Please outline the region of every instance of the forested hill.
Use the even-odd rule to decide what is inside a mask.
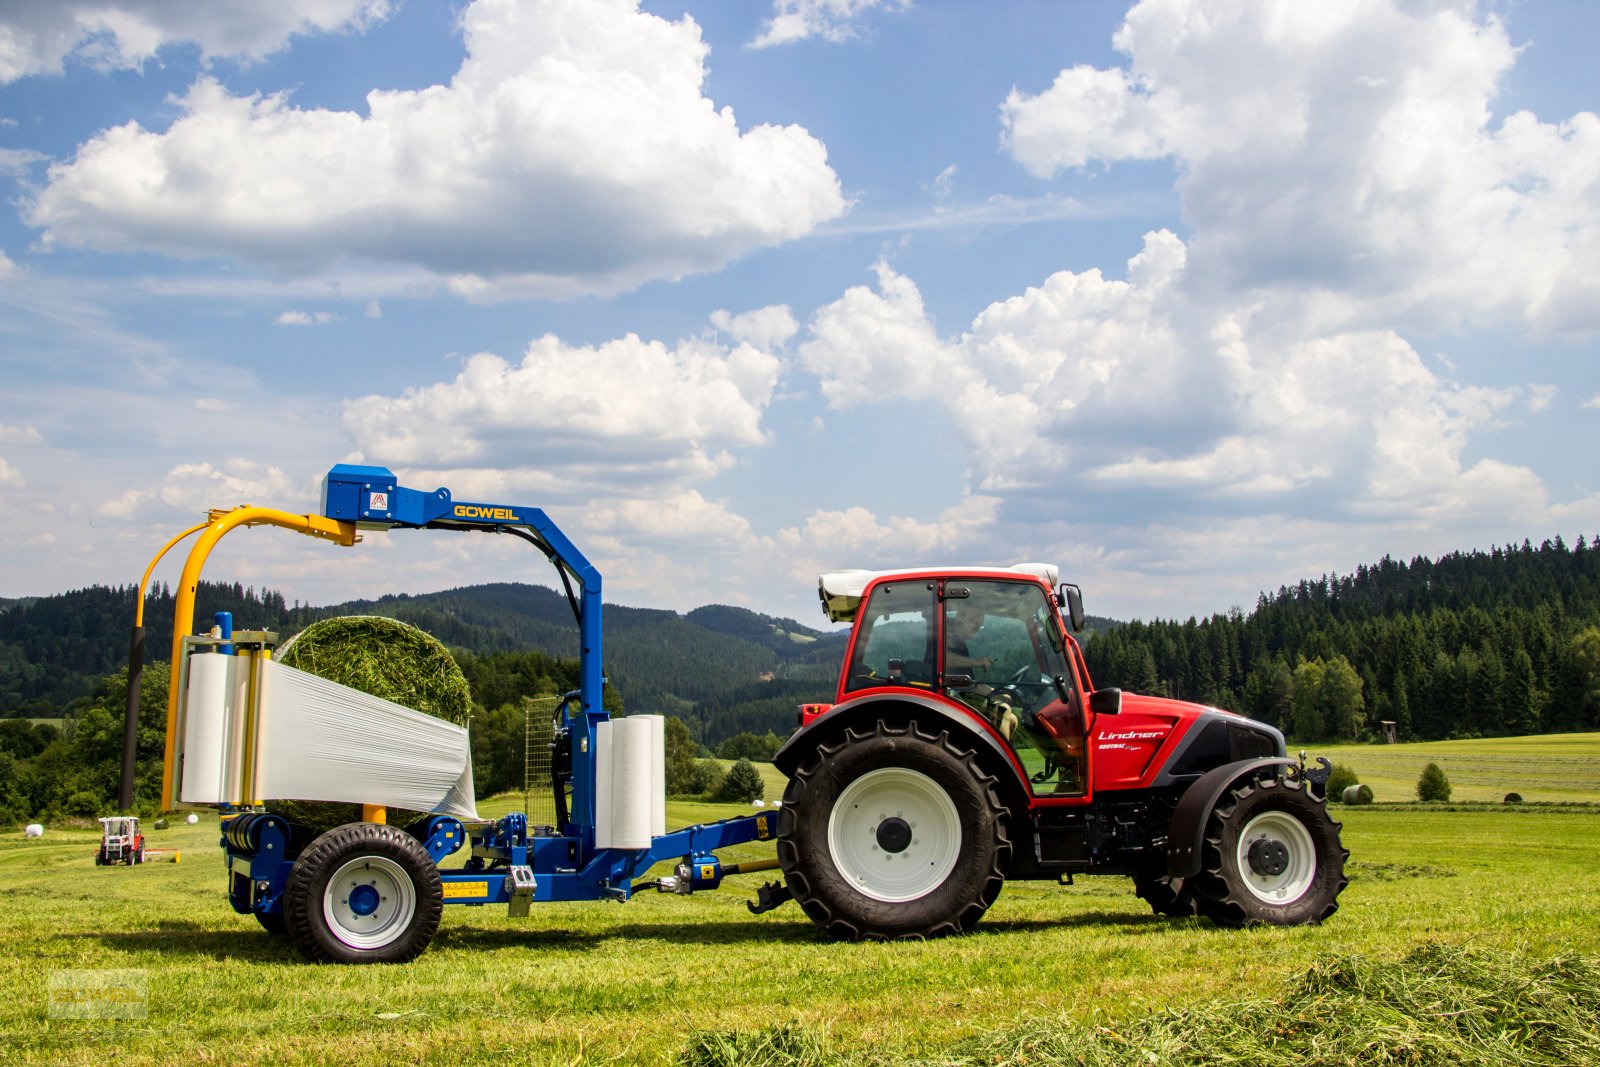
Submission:
[[[791,721],[795,703],[828,698],[843,653],[844,637],[730,606],[706,606],[687,613],[609,605],[605,606],[605,665],[611,681],[629,710],[676,713],[694,726],[702,723],[701,705],[714,706],[720,727],[703,735],[712,744],[733,733],[784,730]],[[207,620],[214,611],[232,611],[238,628],[276,630],[286,637],[313,621],[330,615],[381,614],[411,622],[453,647],[480,657],[530,650],[565,659],[577,657],[577,629],[565,595],[545,587],[506,583],[467,587],[417,596],[393,596],[316,608],[287,602],[275,592],[203,583],[197,597],[196,620]],[[0,715],[55,716],[125,664],[136,589],[94,587],[0,607]],[[167,660],[174,605],[170,589],[158,586],[146,600],[147,660]]]
[[[1221,705],[1281,726],[1297,740],[1371,736],[1382,720],[1395,721],[1402,736],[1420,738],[1600,728],[1600,547],[1582,538],[1570,549],[1561,540],[1401,562],[1390,560],[1264,594],[1249,614],[1236,610],[1202,620],[1117,623],[1095,617],[1082,640],[1095,682]],[[785,734],[797,703],[830,698],[845,638],[728,605],[678,612],[607,605],[605,667],[627,710],[677,714],[710,746],[741,732]],[[534,650],[547,657],[576,657],[576,628],[564,594],[538,585],[498,584],[312,608],[236,585],[201,585],[196,619],[229,609],[240,628],[270,628],[288,636],[321,616],[363,613],[389,615],[412,623],[481,660],[475,676],[521,670],[503,657]],[[134,589],[97,587],[0,604],[0,716],[58,716],[125,663]],[[158,586],[146,601],[147,657],[166,660],[173,613],[172,593]],[[506,686],[483,685],[486,701]]]
[[[1597,728],[1600,724],[1600,544],[1581,538],[1571,549],[1560,540],[1400,562],[1387,557],[1374,566],[1282,588],[1273,596],[1262,595],[1248,616],[1237,610],[1202,620],[1132,623],[1109,632],[1085,649],[1095,683],[1171,695],[1237,710],[1282,727],[1298,740],[1370,736],[1383,720],[1394,721],[1401,737],[1435,738]]]

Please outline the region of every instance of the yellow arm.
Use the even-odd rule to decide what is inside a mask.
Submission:
[[[175,782],[175,736],[178,716],[178,688],[184,637],[192,632],[194,623],[194,602],[201,571],[211,550],[224,535],[240,526],[272,525],[350,547],[359,540],[355,524],[311,514],[299,515],[268,508],[242,506],[232,510],[212,512],[186,561],[176,595],[171,656],[171,669],[162,784],[162,808],[170,811],[174,806]],[[187,532],[169,543],[168,547],[185,536]]]

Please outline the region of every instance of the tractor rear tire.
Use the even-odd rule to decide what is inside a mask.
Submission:
[[[366,963],[398,963],[411,961],[428,947],[439,925],[443,906],[442,885],[436,865],[419,842],[399,828],[375,823],[351,823],[331,830],[314,839],[299,856],[285,887],[286,930],[300,952],[311,962]]]
[[[840,940],[922,939],[965,932],[974,926],[1000,893],[1011,856],[1007,810],[999,799],[996,779],[979,767],[974,750],[946,731],[930,734],[915,724],[894,727],[879,722],[869,734],[851,729],[836,743],[819,745],[796,771],[787,788],[779,817],[777,852],[789,889],[808,916]]]
[[[1181,878],[1174,881],[1164,874],[1136,875],[1134,879],[1135,894],[1149,904],[1154,914],[1181,918],[1192,917],[1198,914],[1198,906],[1193,889]]]
[[[1212,810],[1205,832],[1201,871],[1190,880],[1200,913],[1222,926],[1240,927],[1258,924],[1289,926],[1321,922],[1338,910],[1337,898],[1347,884],[1343,869],[1348,854],[1340,841],[1340,824],[1330,819],[1325,800],[1314,796],[1301,781],[1263,777],[1238,783]]]

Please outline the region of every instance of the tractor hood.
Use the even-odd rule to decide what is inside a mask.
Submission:
[[[1122,701],[1122,714],[1158,714],[1175,719],[1192,719],[1207,713],[1214,713],[1237,719],[1245,718],[1228,710],[1177,699],[1137,694],[1124,691]]]
[[[1286,747],[1282,734],[1271,726],[1222,709],[1175,699],[1124,693],[1120,714],[1096,716],[1090,733],[1100,787],[1112,789],[1159,786],[1189,780],[1214,767],[1244,759],[1285,755]]]

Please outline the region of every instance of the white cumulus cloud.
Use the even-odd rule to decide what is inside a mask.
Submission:
[[[868,13],[878,9],[894,12],[909,10],[913,0],[773,0],[773,15],[765,22],[761,34],[749,44],[752,49],[796,42],[814,37],[833,42],[849,40],[857,36],[857,24]]]
[[[239,97],[204,76],[178,102],[182,114],[163,132],[132,122],[103,131],[58,165],[24,209],[28,223],[43,230],[43,245],[227,256],[302,273],[359,260],[422,267],[472,299],[617,292],[651,280],[716,269],[750,250],[799,237],[847,208],[823,144],[799,126],[760,125],[741,131],[731,108],[719,108],[703,93],[708,49],[692,19],[669,22],[638,10],[638,0],[476,0],[461,15],[468,55],[450,83],[417,90],[371,92],[366,113],[296,108],[286,95]]]
[[[1319,332],[1257,306],[1219,307],[1190,299],[1183,281],[1190,268],[1182,241],[1164,230],[1148,235],[1125,280],[1106,279],[1096,270],[1059,272],[1025,293],[989,306],[959,336],[942,336],[926,313],[914,282],[879,265],[879,290],[853,289],[815,315],[799,355],[834,408],[907,399],[936,401],[970,446],[973,490],[999,500],[1012,522],[1048,521],[1053,517],[1109,521],[1133,499],[1164,514],[1286,510],[1349,522],[1392,520],[1425,512],[1444,520],[1467,521],[1517,500],[1537,512],[1546,507],[1540,480],[1525,468],[1465,457],[1473,432],[1496,425],[1523,391],[1464,387],[1437,377],[1403,338],[1389,330]],[[828,533],[845,539],[867,519],[845,514]]]
[[[293,494],[296,487],[292,479],[276,466],[249,459],[230,458],[217,465],[207,462],[180,464],[171,468],[156,493],[163,504],[201,514],[211,508],[250,504],[271,506]],[[140,499],[126,495],[111,506],[132,509]]]
[[[340,317],[337,313],[326,311],[309,312],[300,310],[290,310],[280,313],[274,320],[274,324],[281,326],[303,326],[326,325],[338,321]]]
[[[204,58],[259,59],[284,47],[293,35],[359,29],[388,15],[388,0],[273,0],[269,2],[193,2],[189,0],[9,0],[0,7],[0,85],[33,74],[60,73],[69,54],[98,67],[136,69],[169,43],[186,42],[198,45]]]
[[[43,438],[39,431],[33,426],[16,426],[0,423],[0,444],[11,445],[33,445],[42,443]]]
[[[791,310],[786,305],[775,305],[736,315],[719,308],[709,318],[715,328],[730,335],[735,341],[748,343],[765,351],[782,347],[798,332],[799,326]]]
[[[775,356],[743,342],[730,346],[694,339],[672,347],[630,335],[591,347],[569,345],[550,334],[533,341],[517,364],[492,354],[473,355],[454,379],[406,391],[398,396],[368,396],[345,403],[342,424],[362,454],[378,462],[422,468],[461,495],[463,485],[477,494],[538,493],[538,499],[591,500],[626,491],[663,498],[693,482],[705,480],[735,462],[729,450],[764,445],[769,438],[761,422],[779,379],[780,363]]]
[[[1131,9],[1113,42],[1129,59],[1126,69],[1070,68],[1041,92],[1014,90],[1002,108],[1006,143],[1017,160],[1041,177],[1098,163],[1166,158],[1175,163],[1198,284],[1233,292],[1269,288],[1277,300],[1298,292],[1339,298],[1321,309],[1353,328],[1408,323],[1426,328],[1508,323],[1554,334],[1600,328],[1600,119],[1589,111],[1549,122],[1525,111],[1496,119],[1492,104],[1518,53],[1501,24],[1465,0],[1144,0]]]

